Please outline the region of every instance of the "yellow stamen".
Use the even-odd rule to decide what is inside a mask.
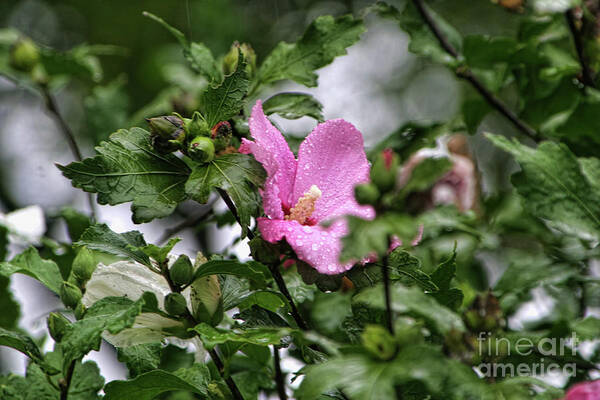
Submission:
[[[299,199],[294,207],[290,209],[290,214],[285,216],[285,220],[297,220],[300,224],[304,224],[311,216],[315,209],[315,204],[317,200],[321,197],[322,193],[320,189],[316,185],[312,185],[308,191]]]

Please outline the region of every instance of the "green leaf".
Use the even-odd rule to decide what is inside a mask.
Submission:
[[[81,400],[100,399],[98,393],[104,385],[104,378],[100,375],[100,371],[96,363],[92,361],[87,361],[84,363],[78,362],[75,367],[73,376],[69,387],[68,396],[68,400]]]
[[[0,329],[0,346],[5,346],[10,347],[24,354],[43,369],[50,374],[58,372],[57,370],[47,363],[38,347],[29,336],[14,332],[1,328]]]
[[[576,333],[578,340],[595,340],[598,336],[598,332],[600,332],[600,319],[591,316],[582,320],[571,322],[571,329]]]
[[[264,61],[257,72],[257,86],[285,79],[290,79],[298,83],[310,87],[317,86],[317,76],[314,71],[332,62],[335,57],[346,54],[346,48],[358,41],[361,35],[365,30],[362,20],[347,15],[335,18],[331,16],[320,16],[311,23],[302,36],[295,44],[280,42]]]
[[[96,45],[80,45],[65,52],[61,52],[48,48],[43,48],[40,54],[40,61],[43,65],[46,73],[51,76],[65,76],[71,78],[77,77],[97,82],[101,81],[103,77],[103,73],[101,65],[97,55],[104,54],[113,54],[121,52],[116,46]]]
[[[244,99],[248,91],[250,83],[247,77],[246,68],[246,63],[243,59],[241,51],[239,51],[239,60],[237,66],[236,71],[230,75],[226,76],[222,83],[217,86],[209,86],[202,96],[203,114],[209,127],[212,127],[221,121],[226,121],[237,115],[244,105]]]
[[[414,167],[407,182],[401,189],[400,196],[404,197],[413,192],[420,192],[428,189],[444,175],[448,172],[452,166],[452,162],[447,157],[431,157],[423,160]]]
[[[450,287],[451,282],[456,274],[456,244],[452,254],[448,259],[441,263],[431,275],[431,279],[438,287],[440,290],[431,294],[439,303],[451,309],[456,310],[459,308],[463,300],[463,294],[459,289]]]
[[[10,279],[0,275],[0,309],[2,312],[0,315],[0,328],[11,329],[15,327],[18,321],[20,313],[20,305],[16,302],[10,289]]]
[[[183,49],[184,56],[194,70],[205,77],[210,81],[220,82],[222,78],[222,73],[211,51],[203,43],[189,42],[183,33],[170,25],[161,18],[148,12],[143,12],[143,15],[157,22],[168,30],[179,42]]]
[[[422,318],[426,321],[438,332],[443,335],[452,330],[464,331],[464,326],[461,318],[451,310],[441,305],[434,298],[424,293],[419,287],[407,287],[398,283],[394,283],[391,288],[392,308],[396,313],[407,314],[417,316]],[[365,289],[356,295],[353,299],[353,303],[362,303],[374,308],[385,309],[385,304],[382,285],[378,285],[373,287]]]
[[[425,290],[434,292],[439,289],[433,279],[426,273],[422,269],[420,260],[398,247],[388,255],[388,268],[390,268],[390,280],[399,280],[403,275],[414,281]]]
[[[255,305],[275,313],[281,308],[288,307],[287,299],[279,292],[268,291],[255,291],[244,297],[237,306],[242,311]]]
[[[242,263],[234,260],[210,260],[197,268],[194,274],[193,280],[212,275],[231,275],[248,278],[258,284],[265,285],[271,275],[267,267],[260,263],[254,261],[250,261],[246,263]]]
[[[147,245],[140,248],[143,253],[155,260],[159,263],[163,263],[167,260],[167,256],[176,244],[182,240],[179,238],[171,238],[164,247],[159,246],[152,244]]]
[[[71,361],[81,358],[91,350],[99,350],[101,342],[101,336],[104,331],[114,334],[132,326],[136,317],[142,312],[144,302],[143,298],[135,302],[123,297],[106,297],[93,304],[86,312],[84,318],[68,326],[60,343],[60,347],[63,352],[63,369],[66,371]]]
[[[0,275],[7,277],[15,273],[19,273],[27,275],[41,282],[49,289],[58,295],[63,281],[59,268],[56,263],[50,260],[45,260],[40,257],[38,252],[34,247],[30,247],[22,253],[16,256],[11,261],[0,263]]]
[[[9,232],[8,228],[2,225],[0,225],[0,262],[4,261],[8,253],[9,236]]]
[[[137,231],[133,231],[125,232],[120,234],[113,231],[105,224],[95,224],[87,229],[80,238],[76,245],[82,246],[86,246],[90,249],[114,255],[129,260],[131,259],[147,266],[152,265],[148,256],[141,248],[145,248],[147,245],[141,233]]]
[[[263,110],[266,115],[277,114],[286,119],[297,119],[306,116],[313,118],[320,122],[324,121],[322,111],[323,105],[310,94],[300,93],[289,92],[285,93],[280,93],[273,96],[266,100],[263,104]]]
[[[118,360],[125,363],[129,371],[130,377],[135,377],[139,375],[159,368],[161,357],[162,345],[159,343],[151,343],[149,344],[143,344],[126,347],[122,347],[117,349]]]
[[[206,348],[211,349],[220,344],[228,342],[247,343],[263,346],[274,345],[279,345],[282,338],[291,334],[292,330],[287,328],[256,328],[244,330],[223,329],[215,328],[205,323],[201,323],[193,328],[200,338]]]
[[[258,215],[260,204],[260,198],[256,189],[263,184],[266,174],[261,165],[252,157],[248,155],[236,153],[224,155],[206,164],[196,166],[185,185],[185,191],[192,199],[201,203],[206,203],[211,192],[216,188],[224,190],[230,195],[236,206],[242,225],[242,235],[246,235],[251,216]]]
[[[86,229],[92,225],[90,218],[86,215],[70,207],[66,207],[61,210],[60,216],[66,221],[69,236],[72,242],[77,241]]]
[[[549,142],[541,142],[536,149],[522,145],[517,140],[510,141],[504,137],[488,134],[488,138],[497,146],[514,155],[523,170],[513,175],[512,181],[518,192],[524,199],[524,204],[530,213],[544,220],[547,224],[568,234],[574,235],[586,240],[598,240],[600,236],[600,194],[596,189],[595,185],[591,184],[577,159],[564,144]]]
[[[181,369],[173,373],[162,370],[155,370],[142,374],[131,380],[125,381],[113,381],[107,384],[105,388],[105,400],[130,400],[133,393],[135,395],[136,400],[151,400],[163,392],[184,390],[201,395],[206,398],[208,394],[206,386],[209,379],[209,372],[206,366],[197,364],[188,369]]]
[[[389,248],[388,237],[395,235],[404,241],[409,242],[415,237],[417,231],[415,225],[409,216],[396,213],[389,212],[384,214],[378,215],[376,219],[370,221],[355,217],[348,217],[349,229],[349,233],[342,240],[344,246],[341,255],[341,260],[359,260],[373,252],[379,255],[385,254]]]
[[[133,222],[137,223],[148,222],[155,218],[164,217],[172,213],[178,203],[186,199],[184,184],[190,172],[186,164],[173,154],[160,155],[153,148],[149,132],[139,128],[133,128],[129,130],[120,130],[110,136],[109,140],[96,147],[97,156],[64,166],[57,165],[65,177],[71,179],[73,185],[88,192],[98,193],[97,203],[114,205],[132,201]]]
[[[375,10],[380,16],[397,20],[400,26],[410,37],[409,51],[422,56],[430,58],[434,61],[443,64],[451,66],[458,66],[459,62],[442,48],[438,41],[420,15],[413,2],[406,2],[405,7],[401,13],[394,7],[382,2],[378,2],[375,7]],[[455,49],[460,52],[462,45],[462,39],[459,33],[450,25],[445,21],[426,4],[422,4],[440,30],[442,34]]]

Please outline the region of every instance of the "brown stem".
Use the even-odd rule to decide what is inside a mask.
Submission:
[[[581,82],[586,86],[595,88],[595,82],[593,77],[593,73],[586,59],[584,51],[584,45],[580,30],[577,28],[575,12],[574,9],[570,9],[565,12],[565,15],[568,26],[572,36],[579,62],[581,66]]]
[[[280,400],[287,400],[287,394],[285,388],[285,378],[280,365],[281,361],[279,353],[279,349],[277,346],[273,346],[273,352],[275,373],[275,377],[278,394]]]
[[[72,131],[62,116],[55,100],[46,85],[41,85],[41,93],[46,105],[47,110],[51,113],[61,129],[61,131],[66,139],[70,149],[77,161],[81,162],[83,158]],[[88,202],[92,219],[96,221],[96,205],[92,193],[87,193]]]
[[[383,258],[381,267],[382,273],[382,278],[384,287],[384,291],[386,311],[386,322],[387,328],[390,334],[394,335],[393,316],[393,312],[391,304],[390,281],[389,277],[388,262],[388,255],[386,254]]]
[[[279,269],[279,265],[274,264],[270,266],[271,273],[277,285],[279,290],[287,299],[291,309],[291,314],[299,328],[305,331],[309,329],[307,324],[302,317],[287,287]]]
[[[73,375],[75,367],[76,364],[78,360],[73,360],[75,361],[72,361],[68,368],[67,373],[63,380],[62,379],[59,383],[60,389],[60,400],[67,400],[70,385]]]
[[[230,376],[225,377],[224,365],[218,354],[215,349],[208,350],[208,352],[211,357],[221,376],[225,381],[231,392],[235,400],[244,400],[244,399],[236,384]]]
[[[461,66],[455,72],[458,77],[464,79],[470,83],[488,103],[506,118],[518,129],[524,134],[536,142],[539,141],[536,131],[523,121],[498,98],[491,92],[475,77],[470,69],[465,66]],[[437,25],[425,7],[422,0],[413,0],[413,3],[424,21],[438,41],[443,49],[455,58],[460,58],[460,54],[446,38]]]

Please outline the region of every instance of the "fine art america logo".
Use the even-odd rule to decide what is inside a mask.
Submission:
[[[485,361],[478,365],[477,369],[482,376],[491,377],[538,376],[550,374],[561,374],[568,377],[576,376],[576,362],[558,363],[554,361],[563,356],[577,356],[577,348],[579,341],[574,332],[570,338],[550,338],[546,337],[539,340],[522,337],[513,342],[506,338],[494,338],[490,332],[481,332],[477,339],[478,353],[482,360],[499,359],[505,360],[511,356],[535,358],[536,362],[505,362]]]

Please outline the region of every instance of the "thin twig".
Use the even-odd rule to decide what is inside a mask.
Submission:
[[[388,267],[388,255],[386,254],[383,258],[381,267],[383,284],[384,284],[384,291],[386,311],[386,323],[388,331],[394,336],[393,313],[391,304],[390,281]],[[388,238],[388,243],[391,243],[391,238]]]
[[[580,30],[577,28],[575,12],[574,9],[570,9],[565,12],[566,20],[571,33],[581,68],[581,82],[586,86],[595,88],[595,82],[593,77],[593,73],[586,59],[584,51],[584,45]]]
[[[308,325],[304,320],[301,315],[287,287],[279,269],[279,265],[271,265],[270,268],[273,277],[277,285],[279,290],[284,296],[287,300],[290,305],[291,310],[291,314],[299,328],[304,331],[309,330]]]
[[[525,122],[523,121],[497,97],[491,92],[475,77],[470,69],[465,66],[461,66],[455,72],[458,77],[464,79],[470,83],[490,105],[498,111],[504,116],[516,127],[523,133],[535,141],[539,141],[537,132]],[[460,54],[446,38],[437,25],[425,7],[422,0],[412,0],[422,18],[438,41],[443,49],[455,58],[460,58]]]
[[[180,223],[171,228],[165,229],[163,235],[158,239],[157,243],[162,244],[178,233],[187,228],[194,227],[207,218],[210,214],[212,210],[212,206],[216,199],[206,204],[207,208],[193,216],[186,217],[186,219]]]
[[[218,188],[216,190],[225,203],[237,222],[242,228],[242,230],[247,229],[247,236],[251,241],[254,237],[254,233],[250,229],[250,228],[245,226],[242,222],[236,207],[232,200],[225,190]]]
[[[60,127],[63,134],[66,139],[71,151],[78,162],[82,161],[83,157],[72,131],[62,116],[58,107],[54,99],[47,86],[43,85],[40,90],[48,111],[54,116],[54,118]],[[87,196],[90,209],[90,213],[93,220],[96,220],[96,205],[92,194],[87,192]]]
[[[244,400],[244,399],[236,384],[230,376],[225,377],[224,365],[218,354],[215,349],[208,350],[208,351],[208,352],[222,377],[225,381],[231,392],[235,400]]]
[[[277,346],[273,346],[273,353],[274,361],[275,375],[276,385],[279,397],[280,400],[287,400],[287,395],[285,387],[285,378],[282,372],[281,367],[281,361],[279,353],[279,349]]]

